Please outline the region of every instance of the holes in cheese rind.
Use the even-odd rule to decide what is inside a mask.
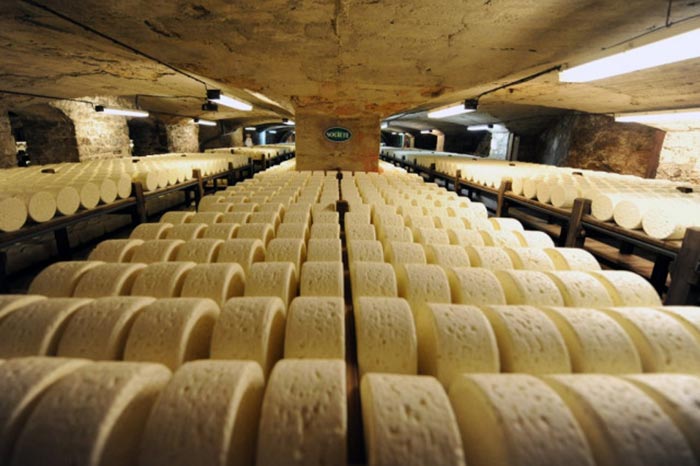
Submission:
[[[139,263],[148,264],[162,262],[174,261],[178,251],[186,242],[182,240],[164,240],[152,240],[144,241],[144,243],[136,248],[130,260],[134,263]]]
[[[506,298],[502,286],[495,274],[490,270],[481,268],[461,267],[448,270],[447,274],[450,285],[452,298],[452,302],[456,304],[487,305],[489,304],[500,305],[506,304]]]
[[[243,295],[245,285],[246,281],[244,272],[240,265],[233,263],[216,263],[212,264],[199,264],[192,268],[188,271],[181,291],[180,296],[194,298],[208,298],[212,300],[222,307],[226,302],[230,298]]]
[[[564,305],[568,307],[590,307],[594,308],[613,306],[613,301],[605,287],[597,280],[589,274],[585,272],[575,271],[555,271],[546,273],[552,279],[559,290],[564,301]]]
[[[129,237],[131,239],[151,240],[164,239],[167,233],[174,225],[166,222],[162,222],[158,223],[142,223],[133,229]]]
[[[294,264],[290,262],[260,262],[252,265],[249,271],[247,283],[245,290],[245,297],[278,297],[283,300],[286,308],[292,300],[297,294],[298,283],[296,277]]]
[[[246,275],[248,275],[251,265],[256,262],[262,262],[265,258],[265,246],[261,240],[253,239],[232,239],[224,242],[219,251],[217,258],[217,262],[224,263],[237,263],[242,267]]]
[[[300,284],[300,296],[307,296],[344,297],[344,272],[342,262],[306,262],[302,265]]]
[[[284,358],[311,359],[345,359],[345,304],[343,298],[323,297],[298,297],[291,303],[287,316],[284,349]]]
[[[92,268],[82,275],[75,288],[73,296],[80,297],[97,298],[111,296],[125,296],[129,295],[134,282],[140,271],[146,267],[146,264],[124,263],[105,263]]]
[[[608,292],[615,306],[661,306],[661,301],[659,296],[650,283],[639,275],[626,271],[600,271],[589,273],[602,284]]]
[[[198,239],[188,241],[179,248],[175,257],[175,260],[179,262],[193,262],[201,264],[215,262],[219,251],[223,243],[223,240],[215,239]]]
[[[579,248],[556,248],[552,247],[543,249],[551,258],[557,270],[569,270],[592,271],[602,269],[596,259],[588,252]]]
[[[35,277],[30,286],[28,292],[30,294],[42,295],[48,297],[68,297],[73,296],[76,286],[84,274],[90,270],[104,263],[100,261],[71,261],[69,262],[57,262],[45,268]]]
[[[131,290],[131,296],[148,296],[159,298],[179,297],[182,289],[187,272],[196,265],[194,262],[163,262],[147,265],[138,275]]]
[[[142,245],[144,241],[140,239],[120,239],[116,240],[108,240],[100,242],[91,253],[88,258],[89,261],[120,262],[129,262],[136,248]]]
[[[552,279],[543,272],[514,270],[500,270],[493,272],[500,282],[506,297],[507,304],[511,305],[554,306],[563,306],[564,302],[561,293]]]
[[[15,295],[0,295],[0,319],[1,319],[15,310],[40,300],[45,300],[46,296],[34,295],[24,295],[19,294]]]

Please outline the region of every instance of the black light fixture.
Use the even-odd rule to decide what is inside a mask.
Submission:
[[[217,112],[218,110],[218,105],[212,102],[206,102],[201,106],[202,111],[209,112]]]
[[[215,103],[239,110],[246,111],[252,110],[253,106],[246,102],[224,95],[221,90],[215,89],[207,89],[207,99]]]

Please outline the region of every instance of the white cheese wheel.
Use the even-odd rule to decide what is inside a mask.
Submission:
[[[15,310],[27,305],[46,299],[46,296],[34,295],[24,295],[19,294],[15,295],[0,295],[0,319],[1,319]]]
[[[486,246],[483,238],[478,231],[473,230],[457,229],[448,229],[447,232],[450,239],[450,243],[454,245],[465,246]]]
[[[696,373],[700,372],[700,342],[679,322],[667,314],[653,309],[628,307],[608,309],[604,311],[618,322],[628,334],[634,343],[640,355],[644,372],[675,372]]]
[[[139,364],[119,362],[102,362],[84,366],[64,376],[47,390],[29,417],[16,445],[12,464],[17,466],[48,465],[116,465],[136,464],[141,435],[151,407],[159,393],[167,383],[171,374],[165,367],[157,364]]]
[[[208,298],[214,301],[221,307],[225,304],[228,299],[243,295],[246,280],[244,271],[238,264],[232,263],[209,263],[207,264],[199,264],[192,268],[188,271],[183,284],[180,296],[192,298]]]
[[[276,238],[281,238],[298,239],[307,240],[309,236],[309,229],[307,223],[284,223],[279,226],[276,234]]]
[[[310,223],[311,219],[309,212],[300,212],[288,211],[285,215],[283,220],[283,224],[286,223],[292,223],[294,224],[299,223],[308,225]]]
[[[4,197],[0,196],[0,212],[4,212],[0,219],[0,231],[10,232],[19,230],[26,222],[28,217],[27,206],[22,200],[16,197]]]
[[[308,248],[306,260],[318,262],[342,262],[342,245],[340,239],[310,239],[308,243]]]
[[[472,306],[445,304],[429,304],[416,315],[416,324],[418,339],[419,373],[434,376],[447,388],[455,377],[462,373],[486,373],[499,372],[500,366],[498,348],[495,336],[490,323],[479,308]]]
[[[461,219],[465,228],[478,231],[481,235],[481,232],[495,232],[494,229],[493,224],[489,222],[487,218],[484,218],[472,216],[468,216],[466,217],[462,217]],[[482,235],[483,238],[487,238],[485,237]]]
[[[187,272],[196,265],[194,262],[163,262],[147,265],[138,275],[132,287],[131,292],[131,296],[149,296],[157,298],[162,298],[179,297],[182,289]]]
[[[0,364],[0,389],[2,393],[0,400],[0,464],[10,464],[11,452],[27,418],[38,401],[48,388],[63,377],[85,365],[88,361],[82,360],[42,357],[15,358],[4,364]]]
[[[615,306],[659,306],[662,304],[659,296],[656,291],[647,280],[632,272],[624,271],[601,271],[589,273],[603,285],[609,294]]]
[[[447,274],[450,285],[452,298],[452,302],[458,304],[471,304],[476,306],[491,304],[497,305],[502,304],[506,304],[506,299],[503,288],[495,274],[491,270],[480,268],[461,267],[448,270]]]
[[[160,240],[148,240],[136,248],[131,258],[132,263],[137,263],[150,264],[154,263],[174,261],[180,248],[186,243],[183,240],[164,239]]]
[[[310,236],[311,239],[317,238],[318,239],[336,239],[340,238],[340,225],[331,223],[316,223],[311,225]]]
[[[187,241],[203,237],[208,227],[208,225],[201,223],[185,223],[183,224],[175,224],[166,234],[165,238],[169,240],[180,240]]]
[[[412,242],[414,238],[412,230],[409,228],[401,225],[399,226],[376,226],[376,236],[385,244],[392,242]]]
[[[600,270],[601,268],[598,262],[593,255],[583,249],[575,248],[560,248],[545,248],[544,251],[552,260],[557,270],[568,270],[591,271]]]
[[[131,239],[151,240],[164,239],[166,234],[174,225],[170,223],[160,222],[162,223],[144,223],[137,226],[131,233],[129,237]]]
[[[505,248],[499,247],[479,247],[465,246],[464,249],[468,255],[471,266],[484,268],[492,270],[506,270],[515,268]]]
[[[244,297],[230,299],[222,310],[215,324],[212,336],[210,354],[212,359],[228,359],[251,360],[257,362],[261,367],[266,378],[275,364],[283,355],[285,324],[285,303],[278,297]]]
[[[287,313],[286,328],[284,340],[284,357],[300,359],[345,359],[345,303],[342,298],[332,297],[297,297],[291,304]]]
[[[367,448],[369,465],[424,465],[429,464],[462,466],[466,465],[459,429],[447,395],[437,380],[433,377],[384,374],[368,374],[361,382],[361,394],[365,441]]]
[[[208,358],[213,326],[219,314],[219,307],[211,299],[181,298],[168,298],[158,300],[144,308],[138,313],[127,338],[123,356],[125,361],[139,361],[160,363],[173,370],[188,361]]]
[[[557,375],[545,377],[545,381],[552,386],[570,408],[584,432],[593,453],[596,464],[608,466],[624,464],[657,465],[663,464],[690,465],[695,464],[692,453],[682,434],[672,421],[656,403],[631,383],[619,378],[607,375]]]
[[[492,217],[494,218],[489,218],[489,221],[493,224],[495,231],[516,231],[523,232],[524,230],[523,226],[519,220],[511,218]]]
[[[451,303],[451,291],[448,278],[442,267],[436,265],[418,264],[403,264],[395,267],[399,296],[406,299],[415,315],[418,311],[428,303]]]
[[[68,216],[76,213],[80,207],[81,203],[81,199],[79,191],[74,186],[63,186],[59,188],[52,188],[51,190],[55,197],[57,210],[60,214]],[[112,203],[116,197],[116,191],[107,192],[105,198],[102,199],[104,203]],[[115,198],[110,198],[113,193]]]
[[[634,384],[656,402],[673,421],[683,433],[696,458],[700,457],[700,437],[698,433],[700,429],[700,378],[696,375],[668,374],[641,374],[639,375],[629,375],[625,378]]]
[[[433,228],[414,228],[413,231],[414,240],[418,243],[425,245],[432,244],[439,244],[450,245],[450,239],[448,234],[445,230],[441,229]]]
[[[224,241],[216,239],[198,239],[188,241],[179,248],[175,257],[175,260],[181,262],[207,263],[216,262],[218,253]]]
[[[566,343],[570,357],[573,372],[586,373],[637,373],[642,372],[641,360],[634,344],[622,327],[613,319],[604,313],[593,309],[549,307],[540,309],[554,322]]]
[[[300,273],[301,265],[306,259],[306,245],[303,239],[274,239],[269,242],[266,249],[265,258],[265,262],[291,262],[294,266],[297,279]]]
[[[514,269],[520,270],[529,270],[542,271],[546,272],[556,270],[552,260],[543,249],[527,247],[522,247],[520,248],[506,248],[504,249],[510,258]]]
[[[152,303],[155,299],[144,297],[108,297],[95,300],[83,306],[73,313],[64,330],[58,344],[57,356],[73,358],[83,358],[95,360],[118,360],[122,359],[127,337],[136,316],[142,309]]]
[[[694,306],[665,306],[658,309],[669,314],[681,322],[685,327],[688,330],[694,335],[699,342],[700,340],[700,307]],[[0,317],[2,315],[1,304],[0,306]]]
[[[28,292],[30,294],[42,295],[48,297],[68,297],[73,296],[76,287],[81,278],[90,270],[105,263],[99,261],[69,261],[65,262],[57,262],[43,269],[34,279],[29,287]]]
[[[266,246],[274,237],[274,227],[270,224],[244,224],[239,226],[236,236],[237,239],[258,239]]]
[[[381,262],[355,262],[350,269],[351,282],[353,299],[356,300],[359,296],[378,297],[398,297],[398,289],[395,272],[391,265]]]
[[[72,296],[94,298],[112,296],[128,296],[135,280],[140,272],[147,266],[141,263],[104,263],[85,272],[78,281]]]
[[[253,362],[237,361],[196,361],[185,364],[179,369],[159,396],[149,416],[143,436],[138,464],[154,466],[190,466],[196,464],[223,466],[234,464],[253,464],[259,416],[264,388],[264,379],[260,367]]]
[[[347,243],[347,250],[348,260],[351,264],[357,262],[384,262],[384,250],[381,242],[368,240],[354,240]]]
[[[649,209],[645,212],[642,223],[642,226],[645,233],[653,238],[664,240],[679,240],[683,238],[688,227],[699,225],[700,219],[700,215],[697,214],[697,205],[687,205],[657,206]]]
[[[608,307],[613,305],[613,300],[604,286],[597,280],[588,273],[579,271],[558,271],[554,272],[546,272],[549,277],[553,280],[560,292],[564,301],[564,305],[568,307],[589,307],[593,308],[604,307]]]
[[[551,189],[551,194],[550,198],[551,202],[555,207],[568,209],[572,207],[575,199],[581,196],[581,190],[576,186],[568,184],[558,183]]]
[[[621,200],[620,195],[602,193],[598,193],[592,196],[591,211],[592,216],[601,221],[609,221],[613,219],[615,205]]]
[[[65,298],[54,298],[43,300],[35,301],[12,312],[0,321],[0,358],[9,358],[27,356],[55,355],[57,346],[65,327],[66,322],[77,309],[91,302],[89,299]]]
[[[198,212],[192,216],[187,219],[187,223],[212,225],[213,224],[220,223],[222,219],[222,214],[218,212]]]
[[[505,231],[479,231],[482,237],[486,246],[507,247],[519,247],[524,246],[516,235],[519,232]]]
[[[52,219],[55,215],[57,210],[55,196],[46,191],[36,191],[26,195],[27,201],[26,203],[28,215],[31,219],[38,223],[42,223]],[[96,201],[94,205],[85,206],[87,208],[93,208],[97,203]]]
[[[347,419],[346,370],[344,361],[336,360],[286,359],[279,362],[271,373],[262,404],[256,460],[257,466],[302,465],[341,465],[347,463]]]
[[[265,255],[265,248],[262,240],[252,239],[234,239],[225,241],[221,247],[218,254],[217,261],[221,263],[237,263],[242,267],[247,277],[251,266],[254,262],[260,262],[264,261]]]
[[[418,228],[431,228],[431,229],[436,227],[434,220],[431,216],[425,215],[408,214],[403,216],[405,226],[413,229]]]
[[[160,218],[160,223],[169,223],[175,225],[179,224],[188,223],[190,218],[195,215],[195,212],[181,211],[173,211],[167,212]]]
[[[633,229],[642,229],[642,221],[644,214],[654,203],[651,199],[645,198],[643,199],[628,199],[619,201],[614,209],[613,216],[615,223],[624,228]]]
[[[140,171],[142,172],[134,173],[132,181],[136,183],[141,183],[144,191],[155,191],[159,186],[158,182],[159,174],[153,171]]]
[[[245,297],[278,297],[282,299],[286,308],[297,294],[297,290],[298,284],[295,271],[294,264],[290,262],[259,262],[251,265],[247,279],[245,290]]]
[[[137,247],[142,245],[144,241],[140,239],[117,239],[103,241],[95,247],[88,257],[88,261],[119,262],[130,262],[131,258]]]
[[[354,312],[358,365],[360,377],[369,372],[380,372],[406,374],[417,374],[417,338],[414,320],[408,301],[401,298],[367,297],[357,297]]]
[[[102,180],[99,186],[100,197],[101,201],[105,204],[109,204],[115,201],[117,197],[117,187],[116,183],[112,180],[107,178]]]
[[[313,213],[312,220],[313,224],[339,224],[339,216],[338,212],[319,212],[317,213]]]
[[[350,212],[346,212],[344,216],[344,221],[346,225],[353,224],[359,224],[357,225],[366,224],[371,224],[371,215],[369,210],[362,212],[358,212],[351,210]]]
[[[595,462],[583,432],[569,409],[554,390],[545,383],[532,375],[518,374],[501,374],[497,375],[479,374],[466,374],[456,379],[449,391],[450,399],[460,430],[467,463],[474,466],[548,464],[593,466]]]
[[[241,212],[252,213],[258,210],[258,204],[253,202],[248,202],[250,203],[234,204],[232,211],[233,212]]]
[[[464,222],[459,218],[455,217],[433,216],[435,228],[438,228],[447,230],[450,229],[456,229],[460,230],[465,228]]]
[[[280,226],[281,220],[279,214],[275,212],[255,212],[250,215],[248,222],[252,224],[256,223],[260,223],[271,224],[275,230]]]
[[[550,236],[544,232],[527,230],[525,231],[513,231],[513,235],[518,239],[521,247],[537,248],[541,249],[546,248],[554,248],[555,246],[554,242]]]
[[[234,204],[227,202],[223,202],[219,203],[213,203],[202,205],[201,202],[198,208],[198,213],[212,213],[214,212],[222,214],[226,214],[231,212],[233,208]]]
[[[493,327],[498,344],[500,356],[501,368],[502,372],[519,372],[535,374],[550,373],[570,373],[572,369],[569,354],[564,339],[554,323],[547,315],[537,308],[530,306],[489,306],[482,309]]]
[[[494,272],[500,282],[506,297],[506,301],[508,305],[555,306],[564,306],[564,301],[562,295],[554,281],[544,272],[515,270],[499,270]]]
[[[238,224],[226,223],[217,223],[209,226],[202,237],[204,239],[208,239],[229,240],[235,237],[237,233],[239,226]]]
[[[342,262],[313,262],[307,261],[302,265],[300,281],[300,296],[307,296],[344,297],[344,271]]]
[[[233,212],[231,213],[226,213],[222,215],[220,223],[233,223],[241,225],[247,223],[251,213],[239,212]]]
[[[384,257],[385,261],[390,263],[395,266],[401,264],[428,264],[423,246],[417,243],[405,242],[392,242],[385,244]]]

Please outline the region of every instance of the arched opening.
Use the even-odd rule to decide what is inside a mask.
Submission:
[[[132,155],[137,156],[142,156],[169,152],[167,130],[165,124],[160,120],[153,118],[132,118],[127,121],[129,135],[132,145]]]
[[[71,119],[59,110],[47,104],[39,104],[9,113],[12,133],[19,146],[25,147],[26,154],[25,158],[32,164],[43,164],[65,162],[79,162],[79,155],[75,129]]]

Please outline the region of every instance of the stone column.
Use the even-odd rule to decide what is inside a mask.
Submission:
[[[168,145],[169,152],[199,152],[199,125],[194,123],[188,119],[183,119],[177,121],[167,122],[166,126]]]
[[[0,168],[5,168],[12,167],[17,165],[16,156],[16,147],[15,140],[13,136],[9,116],[5,109],[0,109]]]

